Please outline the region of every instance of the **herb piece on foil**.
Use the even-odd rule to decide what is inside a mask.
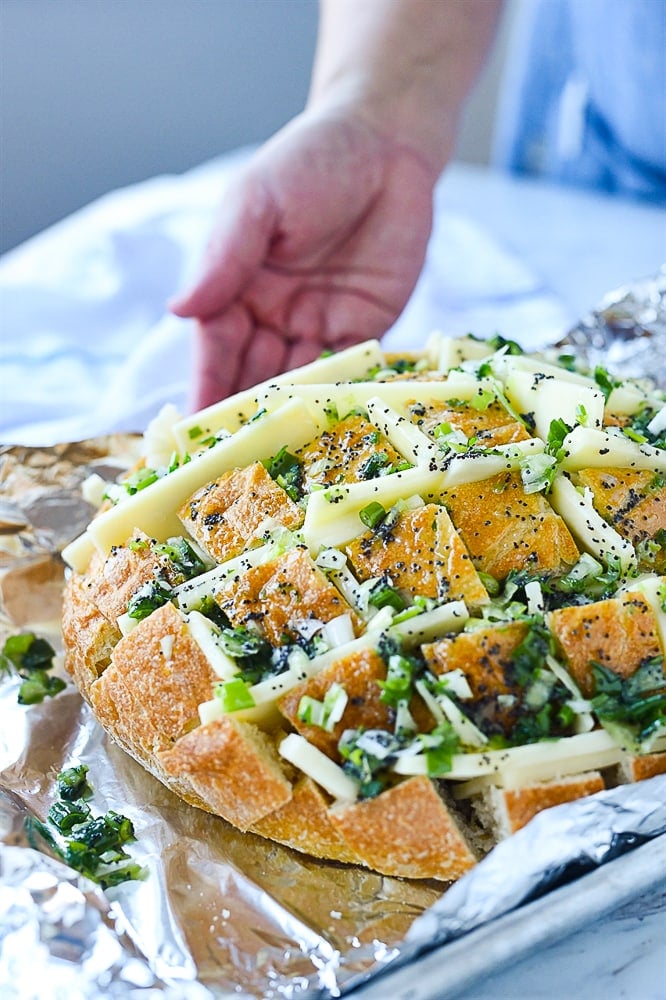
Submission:
[[[23,632],[7,638],[0,654],[0,672],[11,673],[16,672],[22,679],[18,695],[18,703],[26,705],[40,703],[47,697],[53,697],[66,687],[66,682],[59,677],[50,674],[54,664],[55,651],[47,641],[31,632]]]
[[[88,801],[92,794],[92,789],[87,779],[88,767],[84,764],[67,768],[57,775],[58,797],[50,807],[46,823],[32,816],[25,821],[29,844],[39,850],[38,836],[47,843],[55,855],[70,867],[106,889],[126,881],[143,878],[146,870],[133,861],[124,847],[136,840],[132,820],[112,809],[99,816],[93,816]]]

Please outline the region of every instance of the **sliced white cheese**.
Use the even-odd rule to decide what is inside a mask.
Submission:
[[[357,798],[358,786],[341,768],[321,751],[301,736],[296,734],[289,734],[279,745],[279,754],[310,777],[337,800],[344,802],[353,802]]]
[[[409,404],[416,401],[442,403],[452,399],[471,398],[479,389],[479,380],[467,375],[462,388],[459,379],[435,381],[398,380],[386,382],[373,381],[363,382],[342,382],[335,384],[315,384],[299,385],[295,384],[271,385],[260,395],[258,401],[260,408],[265,407],[270,411],[290,398],[298,398],[316,410],[321,408],[330,409],[334,407],[341,419],[355,408],[366,409],[369,401],[374,397],[379,397],[389,405],[401,411]],[[464,396],[459,395],[462,389]]]
[[[562,446],[565,454],[561,464],[565,470],[576,470],[586,468],[622,467],[632,469],[643,469],[666,474],[666,452],[647,444],[638,444],[619,431],[608,431],[587,427],[578,426],[565,436]]]
[[[363,652],[376,650],[380,633],[372,630],[372,621],[368,631],[345,645],[336,647],[318,655],[303,665],[309,676],[313,676],[334,663]]]
[[[202,725],[221,719],[227,714],[233,714],[234,720],[251,723],[265,730],[271,731],[283,725],[284,719],[274,702],[268,702],[249,708],[236,711],[232,713],[225,713],[220,698],[215,697],[198,705],[198,713]]]
[[[631,415],[636,413],[646,404],[654,402],[653,396],[642,386],[635,382],[629,383],[623,382],[618,386],[613,388],[606,402],[606,413],[610,415]]]
[[[173,404],[167,402],[149,423],[143,435],[142,446],[142,452],[147,467],[153,469],[163,466],[169,467],[173,453],[180,451],[179,443],[174,434],[174,428],[182,419],[181,415]]]
[[[558,380],[586,387],[598,391],[598,386],[592,378],[575,371],[571,371],[540,358],[535,358],[525,354],[521,355],[513,355],[506,353],[493,364],[495,373],[507,380],[513,372],[525,373],[531,376],[538,375],[552,377]]]
[[[381,399],[376,395],[367,401],[367,407],[369,418],[388,439],[395,449],[406,459],[415,465],[434,467],[441,456],[441,452],[437,445],[412,422],[389,405],[383,392]]]
[[[359,512],[371,502],[379,502],[387,510],[403,498],[418,495],[427,501],[440,495],[443,478],[442,473],[418,467],[363,482],[331,487],[310,494],[302,532],[305,543],[314,554],[323,547],[340,545],[368,530],[359,519]]]
[[[190,415],[175,425],[173,432],[183,452],[191,450],[193,445],[192,430],[202,430],[196,437],[203,438],[223,429],[235,432],[259,411],[258,401],[272,386],[345,381],[362,377],[375,367],[384,364],[384,354],[377,340],[369,340],[275,377]]]
[[[581,494],[566,476],[560,473],[555,476],[548,499],[555,511],[563,518],[579,545],[606,563],[609,557],[618,557],[623,570],[628,570],[636,564],[636,557],[632,545],[615,531],[597,512],[593,504],[591,491],[586,488]]]
[[[453,757],[451,770],[445,774],[447,780],[466,781],[486,775],[492,776],[493,783],[509,788],[518,787],[536,781],[544,781],[556,777],[605,767],[618,762],[622,756],[623,750],[604,729],[563,738],[555,741],[547,741],[499,750],[491,750],[480,753],[458,754]],[[396,760],[393,769],[401,775],[427,774],[427,762],[424,754],[405,754]]]
[[[96,551],[96,547],[90,535],[86,531],[64,547],[61,554],[64,561],[69,566],[76,572],[82,574],[86,571],[90,563],[91,558]]]
[[[296,668],[291,667],[279,674],[265,679],[249,687],[249,691],[256,705],[262,705],[276,700],[297,685],[301,683],[307,678],[308,674],[304,668],[300,666]]]
[[[314,418],[310,410],[300,400],[291,400],[264,422],[259,420],[241,428],[237,433],[130,497],[124,502],[101,514],[91,522],[87,533],[99,550],[107,554],[113,545],[123,544],[137,527],[150,537],[162,541],[173,535],[182,534],[182,525],[176,513],[197,489],[228,471],[274,455],[286,444],[292,449],[300,447],[321,433],[325,425]]]
[[[238,556],[225,562],[202,574],[175,587],[174,592],[180,609],[186,613],[198,609],[205,598],[212,597],[224,590],[238,575],[273,558],[276,550],[271,544],[250,549]]]
[[[439,334],[438,368],[445,372],[452,368],[456,368],[464,362],[471,360],[482,360],[489,357],[493,354],[493,348],[484,342],[468,336],[457,338],[452,338]]]
[[[218,631],[213,623],[203,615],[196,611],[191,611],[188,617],[188,632],[202,651],[215,673],[223,680],[229,680],[239,672],[237,663],[223,651],[217,638]]]
[[[666,405],[659,410],[647,425],[647,430],[652,434],[656,435],[666,430]]]
[[[490,454],[482,454],[475,452],[458,454],[448,460],[443,475],[444,486],[448,489],[461,484],[479,482],[506,471],[514,471],[519,469],[522,461],[529,456],[543,453],[546,444],[539,438],[531,438],[526,440],[498,446]]]
[[[123,636],[129,635],[139,623],[139,620],[135,618],[131,618],[127,612],[117,617],[117,624],[120,631]]]
[[[469,617],[469,612],[464,601],[453,601],[390,626],[390,633],[398,636],[407,648],[423,643],[430,642],[451,632],[461,631]]]
[[[511,404],[520,414],[531,414],[537,435],[547,441],[552,420],[556,416],[572,427],[580,423],[580,415],[584,408],[586,423],[593,429],[602,425],[605,399],[603,394],[596,385],[590,385],[586,381],[568,381],[557,375],[543,375],[538,372],[513,370],[505,378],[505,392]]]

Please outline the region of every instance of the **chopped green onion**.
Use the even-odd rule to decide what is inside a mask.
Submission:
[[[247,684],[241,677],[236,677],[216,685],[214,691],[215,697],[219,698],[224,712],[232,712],[255,707],[255,702]]]
[[[380,579],[371,590],[368,599],[369,604],[378,609],[388,606],[397,611],[402,611],[406,608],[406,603],[398,591],[387,583],[384,579]]]
[[[373,501],[359,511],[359,517],[362,523],[372,530],[376,528],[384,519],[387,513],[386,509],[378,501]]]
[[[57,784],[60,797],[68,801],[75,801],[82,798],[87,798],[92,794],[92,790],[87,780],[88,766],[83,764],[67,768],[60,772],[57,777]]]

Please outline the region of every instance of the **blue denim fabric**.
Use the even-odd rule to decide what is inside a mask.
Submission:
[[[666,204],[666,0],[521,0],[516,13],[513,37],[509,49],[493,155],[496,164],[517,173],[538,175],[559,181],[647,199]]]

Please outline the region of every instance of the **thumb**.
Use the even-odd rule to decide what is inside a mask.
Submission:
[[[178,294],[169,302],[168,307],[175,315],[185,318],[207,319],[227,309],[252,279],[264,260],[277,232],[279,215],[277,207],[266,186],[256,177],[246,175],[233,185],[225,196],[209,240],[198,275],[188,289]]]

